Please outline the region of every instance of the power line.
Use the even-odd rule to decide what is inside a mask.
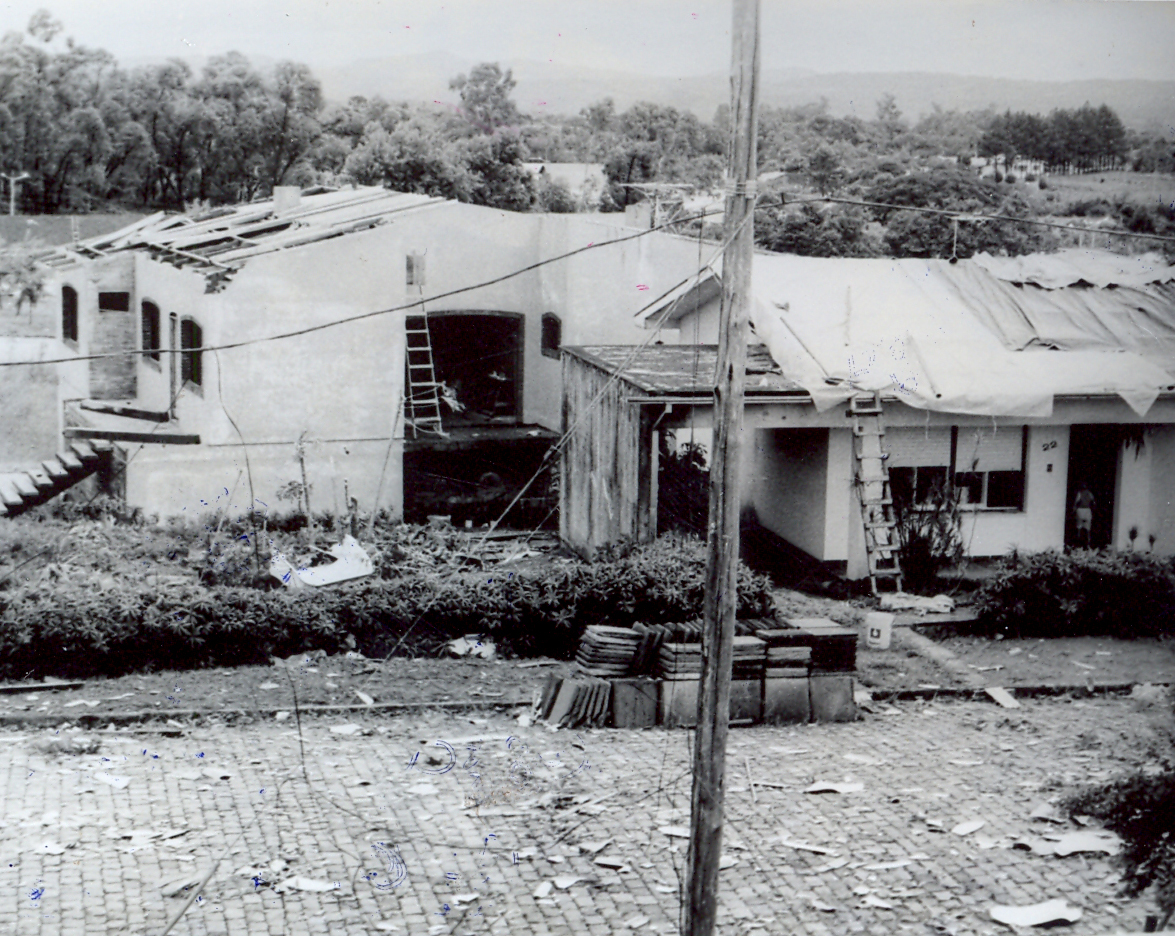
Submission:
[[[434,302],[492,286],[556,262],[568,259],[588,251],[626,242],[691,221],[699,220],[721,213],[717,211],[706,211],[689,217],[676,219],[658,226],[606,241],[596,242],[528,265],[493,278],[428,297],[426,301]],[[400,305],[357,314],[286,332],[186,350],[202,352],[227,350],[251,345],[297,337],[351,323],[411,309],[421,305],[422,299]],[[123,351],[32,361],[0,361],[0,367],[25,366],[67,363],[156,354],[158,350],[128,350]]]

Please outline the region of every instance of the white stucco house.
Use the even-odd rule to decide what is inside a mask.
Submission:
[[[951,480],[962,502],[962,542],[974,558],[1063,546],[1073,541],[1074,491],[1085,481],[1097,499],[1091,543],[1175,555],[1175,268],[1160,259],[1075,250],[1052,255],[958,260],[820,259],[761,253],[753,258],[753,352],[747,365],[742,503],[767,528],[815,558],[860,577],[867,567],[849,398],[881,392],[886,460],[894,492],[904,490],[917,501],[933,483]],[[568,347],[563,351],[569,419],[582,417],[582,427],[565,454],[561,520],[565,540],[582,552],[622,538],[643,539],[656,529],[656,432],[705,433],[710,424],[720,285],[716,274],[641,317],[647,326],[660,328],[668,343],[640,350],[615,346]],[[612,378],[607,415],[582,413],[583,388]]]

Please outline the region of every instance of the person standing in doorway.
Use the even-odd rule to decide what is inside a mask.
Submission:
[[[1083,481],[1080,485],[1074,501],[1075,523],[1077,545],[1082,548],[1089,548],[1092,529],[1093,513],[1096,506],[1096,500],[1087,483]]]

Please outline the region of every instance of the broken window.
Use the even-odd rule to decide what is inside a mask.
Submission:
[[[100,311],[119,312],[130,312],[130,296],[129,292],[100,292],[98,306]]]
[[[149,353],[144,356],[157,363],[160,359],[161,335],[160,309],[153,302],[143,301],[141,305],[142,329],[142,350]]]
[[[895,428],[886,433],[887,464],[894,498],[905,504],[923,507],[935,502],[935,493],[945,486],[949,478],[953,483],[953,492],[960,506],[982,509],[1022,510],[1024,502],[1024,427],[1015,426],[996,429],[968,427]]]
[[[183,382],[202,387],[202,353],[201,349],[203,344],[202,329],[194,319],[185,318],[180,321],[181,357],[181,373]]]
[[[62,336],[64,340],[76,343],[78,339],[78,296],[76,290],[70,286],[62,286]]]
[[[516,423],[521,415],[523,316],[510,313],[478,312],[429,313],[428,324],[435,379],[441,386],[441,414],[445,426],[493,423]]]
[[[545,356],[558,358],[560,354],[561,338],[561,319],[553,313],[547,313],[542,316],[541,325],[541,351]]]

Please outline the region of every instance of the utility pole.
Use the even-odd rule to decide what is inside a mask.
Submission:
[[[724,779],[737,592],[737,570],[739,550],[739,477],[753,244],[753,214],[755,198],[759,54],[759,0],[733,0],[731,91],[731,133],[724,221],[724,252],[711,463],[701,679],[694,754],[685,936],[712,936],[716,919],[724,802]]]
[[[1,174],[9,183],[10,198],[9,215],[14,217],[15,213],[15,205],[16,183],[24,180],[30,177],[28,172],[22,172],[15,175]]]

